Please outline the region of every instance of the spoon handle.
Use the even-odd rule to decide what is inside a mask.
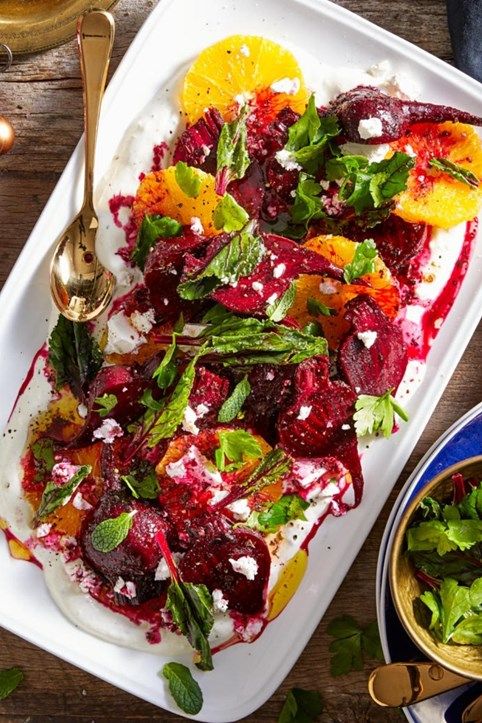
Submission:
[[[93,209],[93,176],[96,141],[101,102],[103,97],[109,63],[111,55],[114,37],[114,21],[112,16],[109,12],[93,10],[84,14],[79,18],[77,32],[84,97],[85,158],[84,201],[84,206],[88,206]]]
[[[428,663],[395,663],[383,665],[372,671],[368,683],[368,690],[373,700],[379,705],[389,707],[407,706],[434,696],[457,687],[473,682],[471,680],[455,674],[436,664]]]

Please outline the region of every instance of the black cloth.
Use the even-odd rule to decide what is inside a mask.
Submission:
[[[447,0],[448,21],[454,55],[455,65],[464,72],[482,82],[482,0]]]

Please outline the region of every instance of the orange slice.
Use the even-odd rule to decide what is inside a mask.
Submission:
[[[190,225],[193,218],[198,218],[203,226],[205,235],[212,236],[221,233],[213,224],[213,212],[221,198],[215,191],[215,177],[195,168],[190,169],[201,179],[201,185],[198,195],[194,198],[186,195],[178,185],[175,175],[175,165],[162,170],[147,174],[140,184],[132,209],[133,217],[138,227],[146,214],[157,214],[170,217],[185,225]]]
[[[278,111],[288,105],[301,114],[305,110],[308,97],[299,65],[292,53],[275,42],[258,36],[234,35],[212,45],[201,52],[186,74],[182,91],[182,102],[189,122],[193,123],[201,117],[209,106],[215,106],[226,121],[232,119],[240,105],[249,102],[255,106],[257,95],[270,88],[272,100]]]
[[[349,328],[343,314],[345,303],[361,294],[371,295],[390,319],[396,315],[400,302],[398,290],[390,272],[378,256],[375,263],[375,271],[362,277],[364,284],[357,283],[347,284],[322,276],[301,275],[296,283],[296,295],[294,303],[288,314],[304,325],[314,319],[307,310],[308,299],[312,297],[335,311],[334,315],[317,317],[331,349],[336,349],[341,338]],[[342,268],[352,261],[358,244],[342,236],[322,235],[310,239],[303,245],[328,259],[333,263]]]
[[[395,213],[407,221],[414,223],[422,222],[442,228],[449,228],[462,222],[471,220],[478,214],[482,201],[482,189],[472,187],[428,165],[433,157],[444,158],[471,171],[481,180],[482,176],[482,143],[476,131],[469,125],[448,122],[441,124],[415,124],[407,135],[391,146],[396,150],[404,151],[409,145],[417,154],[416,166],[410,173],[407,189],[399,197]]]

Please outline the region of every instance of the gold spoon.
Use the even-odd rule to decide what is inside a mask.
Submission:
[[[84,197],[81,210],[59,238],[50,267],[50,283],[53,300],[61,313],[72,321],[85,322],[98,316],[108,305],[112,297],[115,281],[111,272],[104,268],[96,256],[95,247],[98,219],[93,204],[93,179],[95,148],[100,110],[114,38],[114,20],[110,13],[102,11],[90,11],[79,18],[77,32],[84,97],[85,159]]]
[[[393,663],[380,666],[370,673],[368,684],[368,690],[372,698],[378,705],[388,707],[397,707],[410,705],[440,694],[457,687],[473,682],[473,680],[461,676],[450,671],[435,663],[425,662],[427,663]]]

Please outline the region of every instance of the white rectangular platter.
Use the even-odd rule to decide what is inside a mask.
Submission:
[[[104,174],[127,127],[161,86],[204,47],[232,33],[260,34],[299,46],[331,65],[366,68],[386,57],[397,70],[410,71],[422,87],[422,99],[448,104],[482,115],[481,86],[455,69],[326,0],[171,0],[161,0],[132,44],[108,88],[101,122],[97,160],[98,178]],[[244,717],[264,703],[288,673],[313,632],[362,545],[457,364],[479,320],[482,308],[481,262],[482,238],[480,232],[471,264],[456,301],[432,349],[424,381],[408,404],[410,423],[388,440],[377,441],[363,458],[366,486],[362,505],[343,518],[327,518],[310,547],[309,568],[293,601],[254,644],[236,646],[216,655],[214,672],[197,674],[206,700],[197,720],[226,723]],[[49,597],[39,568],[9,558],[6,544],[0,538],[0,623],[6,628],[62,658],[127,691],[166,709],[175,710],[158,672],[165,661],[154,655],[121,648],[88,635],[66,620]],[[80,201],[82,149],[77,147],[0,296],[0,428],[4,426],[35,352],[45,341],[51,305],[48,287],[48,265],[52,242],[77,210]]]

